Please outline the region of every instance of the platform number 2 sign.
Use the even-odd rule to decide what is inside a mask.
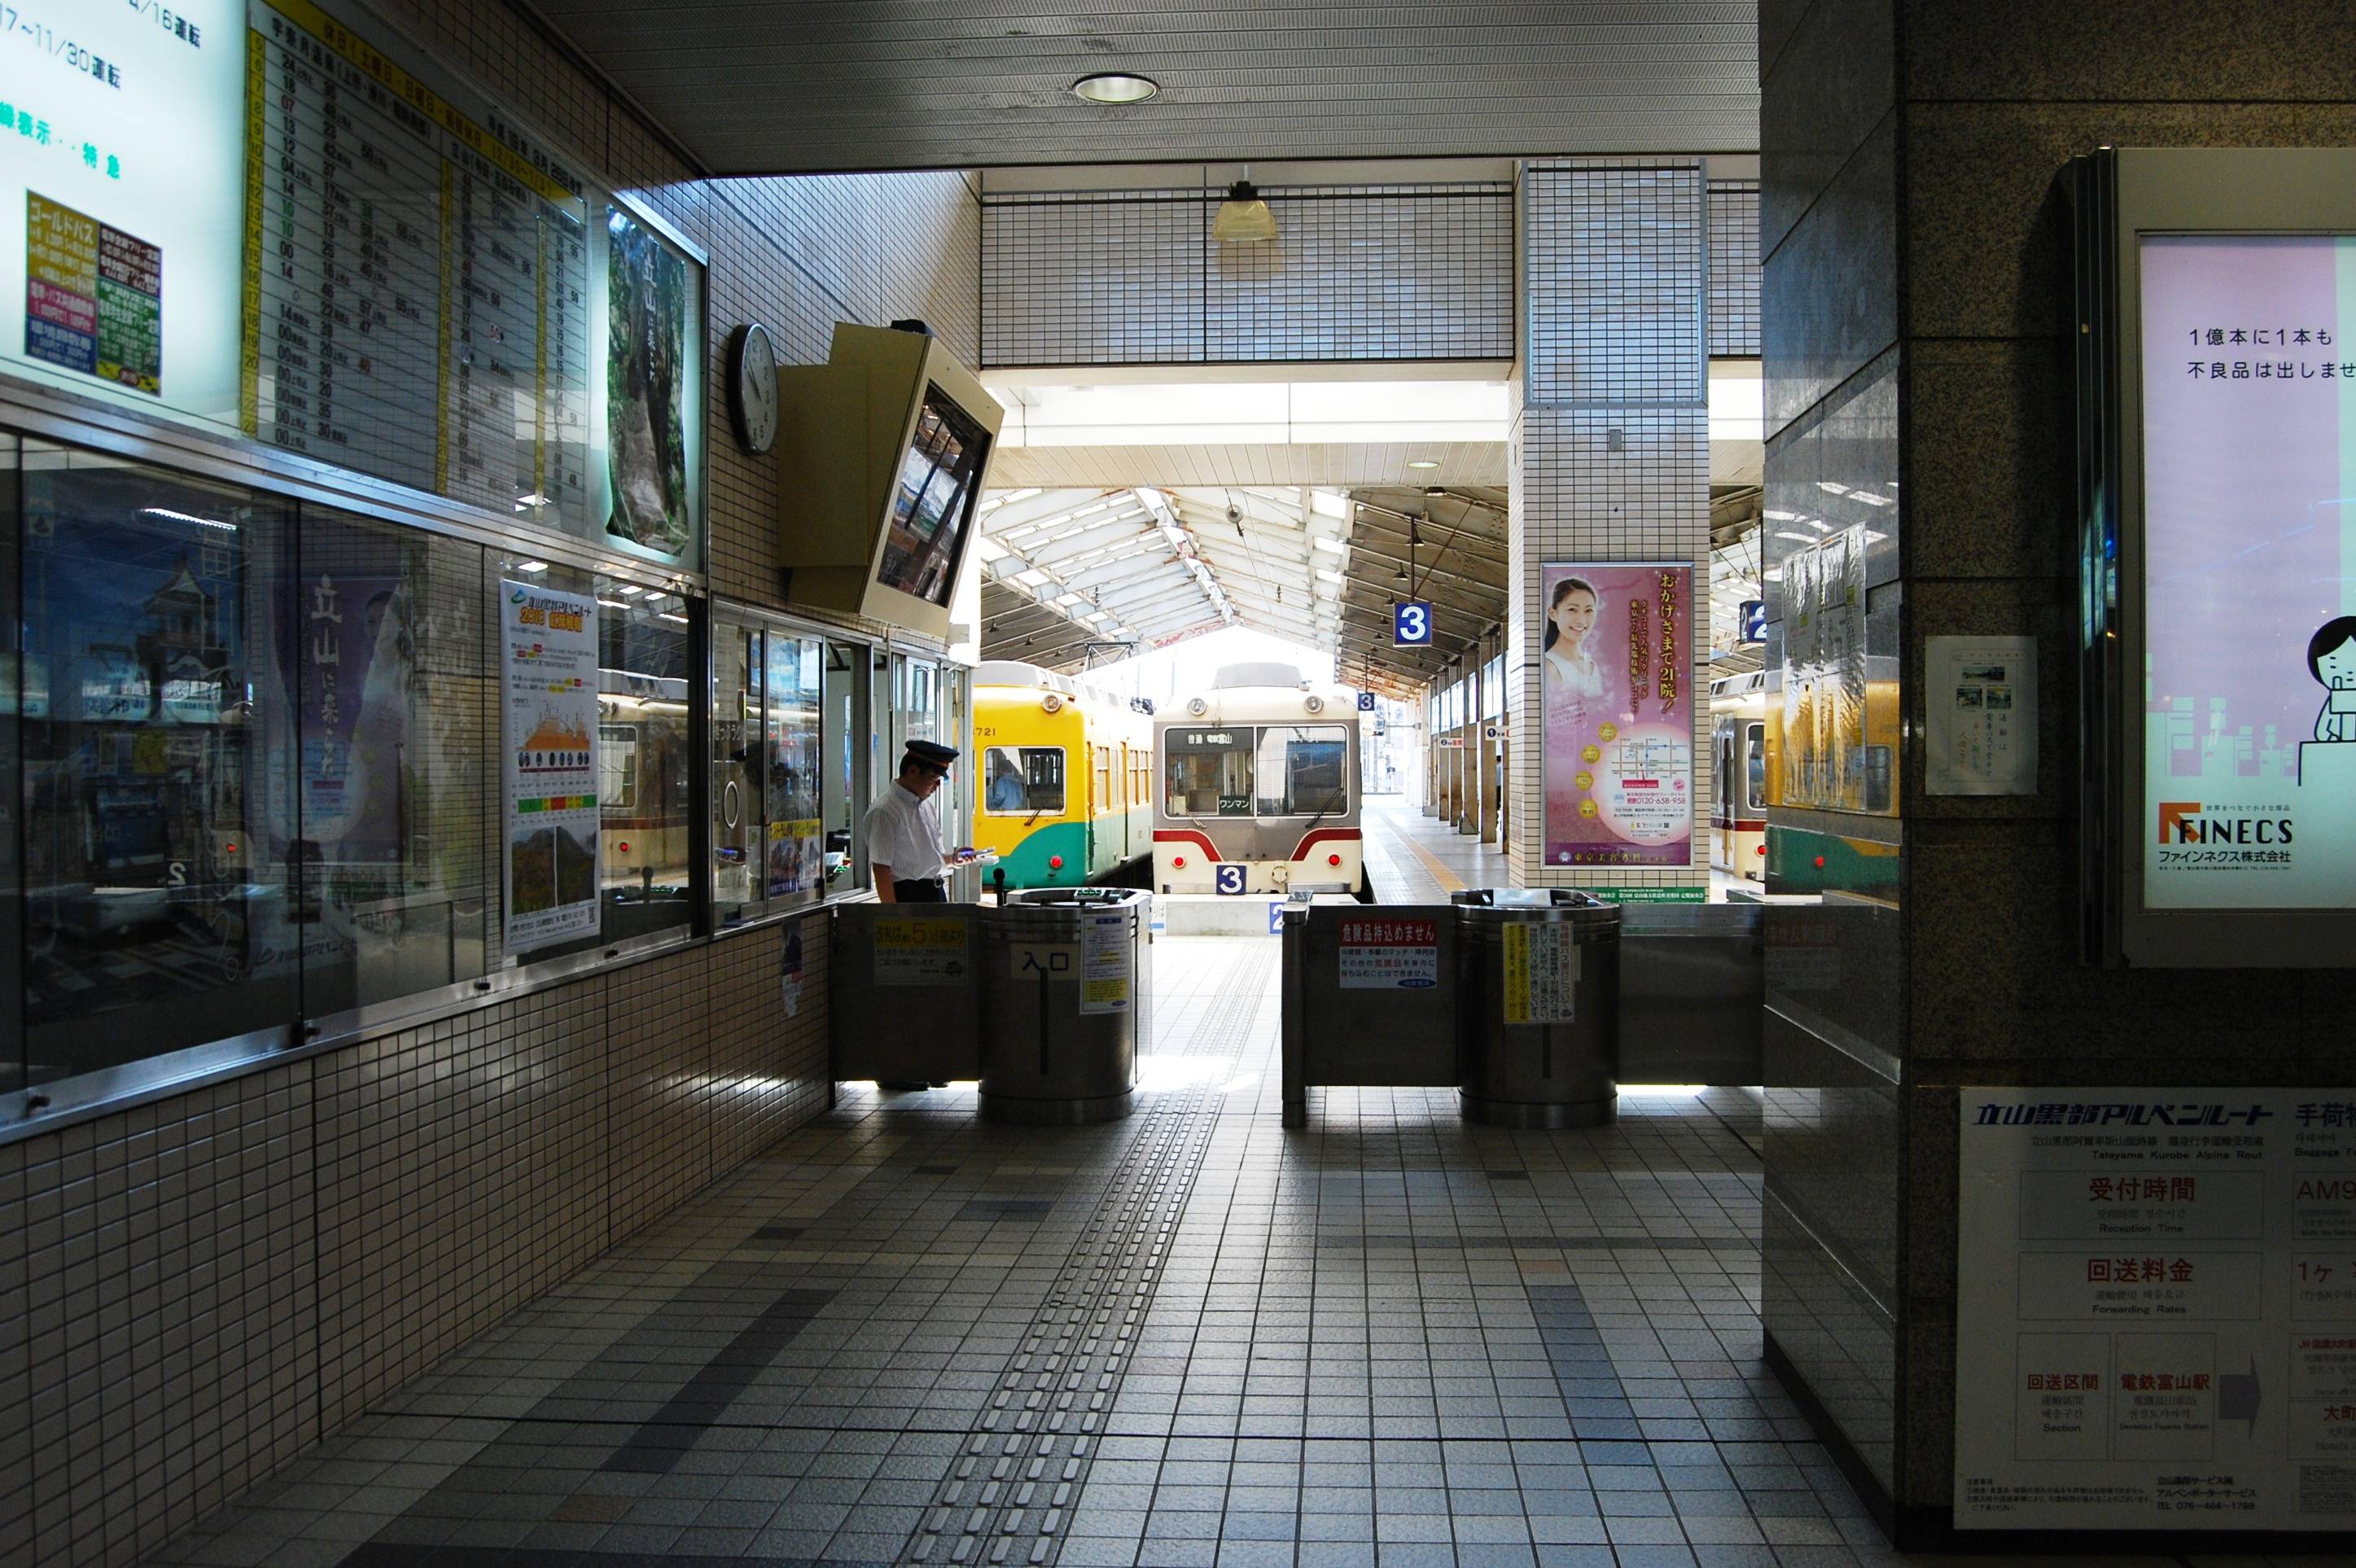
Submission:
[[[1237,864],[1219,864],[1215,868],[1215,889],[1216,894],[1234,896],[1245,894],[1247,887],[1247,866]]]
[[[1429,602],[1408,600],[1396,603],[1394,607],[1394,645],[1400,647],[1430,647],[1433,639],[1432,607]]]

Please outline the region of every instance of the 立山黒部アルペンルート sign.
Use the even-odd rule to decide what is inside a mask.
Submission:
[[[1691,865],[1693,824],[1693,639],[1690,622],[1692,565],[1664,564],[1548,564],[1540,567],[1544,628],[1540,656],[1544,786],[1544,861],[1548,867],[1682,867]]]
[[[2105,1530],[2348,1531],[2356,1528],[2356,1090],[2104,1088],[1965,1089],[1960,1099],[1954,1523],[1960,1530]]]

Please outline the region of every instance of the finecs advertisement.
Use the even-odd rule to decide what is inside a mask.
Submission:
[[[2356,908],[2356,236],[2146,235],[2140,242],[2146,511],[2144,788],[2141,808],[2145,908],[2158,909]]]
[[[1540,569],[1544,625],[1540,659],[1544,712],[1545,858],[1548,866],[1683,867],[1692,864],[1693,732],[1690,564],[1547,564]]]

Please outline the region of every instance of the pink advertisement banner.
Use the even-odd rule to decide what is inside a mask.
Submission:
[[[1687,563],[1551,564],[1541,566],[1543,624],[1541,655],[1545,792],[1544,857],[1549,867],[1687,867],[1692,861],[1693,807],[1692,566]]]

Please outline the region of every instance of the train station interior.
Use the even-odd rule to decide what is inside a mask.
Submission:
[[[2108,8],[2035,0],[1484,0],[1029,9],[1000,0],[134,0],[0,16],[0,290],[23,324],[0,332],[0,1568],[959,1567],[1831,1568],[1958,1562],[2356,1564],[2356,11],[2320,0]]]

